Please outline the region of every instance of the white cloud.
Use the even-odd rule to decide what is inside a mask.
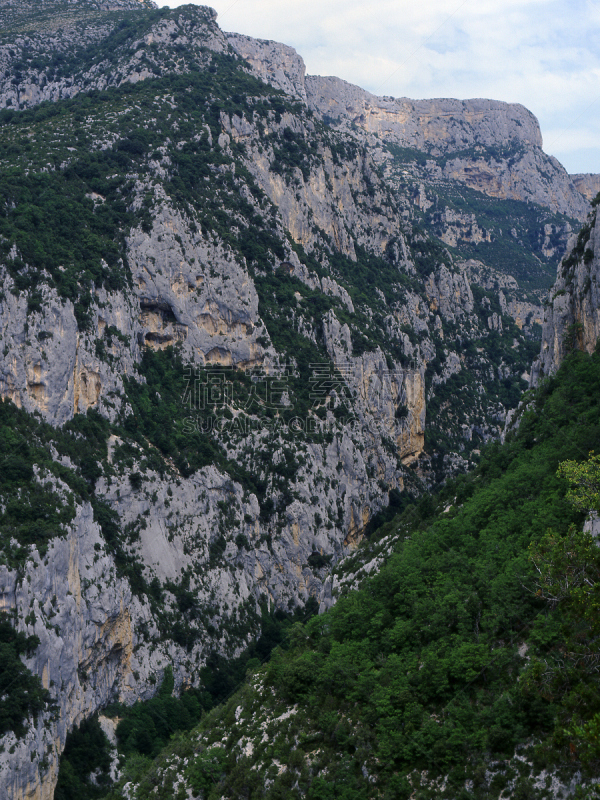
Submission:
[[[571,172],[600,172],[600,146],[595,153],[593,141],[600,143],[600,104],[590,105],[600,94],[600,0],[430,0],[418,4],[411,0],[334,0],[306,0],[302,3],[285,4],[278,0],[214,0],[220,27],[259,38],[274,39],[295,47],[305,60],[309,74],[335,75],[376,93],[413,97],[486,97],[524,104],[538,117],[548,147]],[[167,0],[171,8],[182,4],[176,0]]]

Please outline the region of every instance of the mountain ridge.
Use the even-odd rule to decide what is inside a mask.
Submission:
[[[376,96],[339,78],[307,75],[303,61],[293,48],[274,42],[228,33],[227,40],[253,67],[260,78],[286,92],[292,92],[323,118],[338,126],[359,128],[367,135],[377,135],[385,142],[439,156],[457,153],[456,157],[443,170],[445,174],[491,196],[538,202],[582,220],[590,209],[576,186],[556,158],[543,154],[541,129],[535,116],[522,105],[484,99],[458,100],[446,98],[422,100]],[[482,158],[475,170],[471,163],[468,168],[460,154],[476,144],[480,147],[499,146],[513,150],[511,168],[508,172],[501,153],[493,163]],[[552,177],[537,185],[531,181],[538,172],[549,171]],[[533,148],[534,153],[524,158],[518,148],[523,145]]]

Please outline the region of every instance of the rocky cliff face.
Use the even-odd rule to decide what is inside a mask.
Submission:
[[[3,0],[1,8],[7,16],[4,38],[0,32],[0,69],[4,70],[0,84],[0,108],[19,110],[32,107],[44,101],[55,101],[72,98],[82,91],[100,90],[159,76],[166,59],[174,59],[170,69],[175,72],[188,71],[190,58],[201,58],[202,48],[207,47],[215,51],[226,49],[225,41],[215,22],[217,13],[206,7],[198,7],[190,16],[180,12],[177,24],[169,17],[168,10],[160,12],[153,0],[111,0],[107,2],[87,0],[65,4],[57,0],[45,0],[44,4],[33,3],[15,7]],[[202,31],[192,32],[198,20],[202,22]],[[138,28],[136,21],[144,14],[144,23]],[[183,46],[187,52],[187,59],[180,57]]]
[[[303,60],[292,50],[276,43],[229,34],[228,41],[253,67],[263,80],[305,101],[319,116],[338,129],[359,131],[364,139],[424,153],[430,158],[425,173],[430,177],[441,177],[460,182],[491,197],[534,202],[580,220],[588,213],[589,179],[596,180],[597,176],[571,178],[555,158],[544,154],[539,123],[533,114],[521,105],[483,99],[463,100],[448,99],[412,100],[405,98],[379,97],[335,77],[306,76]]]
[[[49,800],[53,797],[58,767],[58,758],[63,749],[67,731],[87,717],[90,708],[109,701],[114,695],[116,686],[124,696],[132,691],[133,669],[146,669],[133,653],[137,639],[132,620],[145,614],[132,595],[127,581],[116,578],[113,559],[103,552],[104,543],[98,526],[94,523],[91,507],[78,507],[76,518],[64,536],[53,541],[44,560],[33,552],[24,574],[3,565],[0,574],[0,596],[3,611],[16,613],[21,620],[28,619],[26,628],[38,636],[41,643],[28,665],[42,680],[43,685],[60,698],[59,711],[38,719],[21,740],[10,734],[3,738],[4,751],[0,756],[0,779],[4,796],[18,799],[33,798]]]
[[[571,176],[572,179],[575,186],[582,195],[590,202],[593,200],[600,191],[600,175],[588,173],[584,174],[576,174]]]
[[[579,216],[585,203],[557,167],[548,179],[537,121],[523,108],[489,101],[415,101],[375,98],[338,80],[306,78],[303,63],[292,48],[221,32],[210,8],[157,9],[148,3],[116,2],[3,6],[9,22],[0,54],[4,111],[0,118],[0,159],[3,206],[0,226],[0,395],[26,412],[57,481],[67,468],[78,495],[74,520],[53,532],[49,545],[19,541],[9,526],[1,527],[3,600],[19,628],[38,635],[42,643],[28,664],[55,696],[60,714],[41,716],[22,741],[11,738],[2,755],[2,785],[14,797],[50,798],[67,730],[117,697],[129,702],[152,694],[167,663],[173,665],[177,684],[199,682],[199,670],[212,652],[234,657],[260,629],[260,611],[327,599],[328,568],[350,552],[404,489],[417,492],[474,462],[481,442],[500,434],[507,409],[517,403],[540,314],[536,296],[575,223],[547,208]],[[545,179],[555,188],[545,207],[502,206],[502,197],[541,197]],[[504,236],[510,216],[509,242],[524,264],[511,275]],[[507,140],[530,172],[508,172]],[[474,176],[485,161],[499,182],[494,190]]]
[[[532,369],[532,377],[534,385],[543,377],[554,373],[566,355],[577,348],[592,354],[600,337],[600,295],[598,285],[600,278],[600,249],[596,205],[579,234],[572,250],[560,265],[556,282],[550,293],[546,306],[543,327],[541,352]]]

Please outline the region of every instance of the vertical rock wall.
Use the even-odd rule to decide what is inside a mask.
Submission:
[[[560,266],[556,282],[549,295],[544,320],[540,357],[532,367],[532,384],[536,385],[542,377],[550,375],[556,371],[567,354],[574,349],[580,349],[592,354],[600,337],[600,232],[597,222],[596,209],[594,209],[569,256],[564,259]]]

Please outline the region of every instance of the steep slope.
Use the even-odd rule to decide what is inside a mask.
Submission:
[[[576,174],[571,176],[576,187],[588,200],[590,203],[600,191],[600,176],[595,174],[586,173],[584,174]]]
[[[564,308],[554,296],[543,331],[557,345],[542,388],[530,395],[519,425],[504,445],[491,447],[474,473],[451,483],[435,498],[426,497],[377,531],[372,540],[334,568],[325,606],[336,605],[320,617],[290,630],[287,652],[277,651],[268,665],[250,672],[244,686],[195,730],[167,748],[148,770],[128,773],[127,796],[138,800],[155,795],[166,800],[185,790],[201,797],[417,797],[518,797],[599,797],[597,724],[600,695],[597,673],[597,638],[592,604],[600,584],[600,561],[593,539],[577,533],[590,511],[597,513],[599,479],[596,456],[570,494],[564,476],[578,474],[572,467],[598,448],[598,393],[600,366],[594,285],[596,207],[556,280],[568,302]],[[123,797],[122,781],[109,797]],[[557,471],[558,464],[569,459],[570,468]]]
[[[595,628],[570,625],[569,585],[577,608],[581,582],[573,568],[586,575],[586,601],[597,597],[600,574],[597,547],[568,529],[582,524],[584,515],[567,500],[568,483],[557,475],[557,465],[567,459],[581,460],[599,445],[599,408],[600,354],[578,353],[569,356],[556,374],[535,396],[517,434],[503,445],[490,447],[476,471],[448,485],[442,494],[411,507],[380,531],[392,553],[352,591],[341,584],[337,604],[324,614],[290,630],[287,650],[277,650],[268,664],[250,671],[244,685],[222,706],[208,714],[195,731],[174,740],[157,759],[137,772],[134,760],[109,798],[175,798],[187,794],[201,798],[350,797],[451,798],[527,798],[535,800],[573,796],[580,783],[580,797],[598,798],[598,745],[594,730],[600,705]],[[549,604],[542,600],[550,586],[562,593]],[[566,562],[542,563],[558,551],[568,555]],[[587,740],[575,723],[591,725]],[[565,645],[564,635],[572,635],[573,655]]]
[[[541,132],[535,116],[521,106],[487,100],[414,100],[376,97],[337,78],[306,76],[303,60],[291,47],[228,33],[228,42],[247,59],[259,77],[306,103],[331,128],[345,131],[370,152],[404,214],[438,236],[459,260],[485,262],[505,290],[507,278],[515,278],[521,291],[508,297],[507,309],[516,322],[530,331],[543,317],[542,301],[555,276],[557,264],[569,245],[570,235],[589,211],[590,189],[599,176],[568,176],[561,164],[543,152]]]
[[[600,336],[600,297],[598,284],[600,276],[600,249],[597,217],[598,195],[592,203],[593,209],[586,223],[580,231],[574,248],[560,264],[556,281],[550,293],[546,306],[543,328],[541,353],[532,370],[532,380],[537,384],[542,377],[553,374],[570,351],[579,349],[592,353]]]
[[[235,34],[228,34],[228,41],[251,65],[263,80],[304,101],[321,118],[337,129],[353,131],[370,144],[391,145],[406,151],[410,162],[419,153],[428,162],[421,174],[425,181],[449,179],[460,182],[489,196],[531,202],[581,220],[589,210],[588,184],[598,176],[569,176],[558,160],[543,153],[541,131],[534,115],[523,106],[484,99],[463,100],[449,99],[416,100],[376,96],[337,77],[306,76],[304,62],[291,47]]]

